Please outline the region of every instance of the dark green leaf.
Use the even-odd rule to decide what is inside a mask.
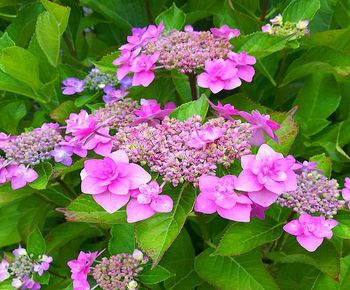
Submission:
[[[152,269],[150,264],[143,267],[144,269],[138,277],[138,279],[141,283],[145,284],[149,284],[151,285],[159,283],[168,279],[173,275],[166,269],[159,265]]]
[[[27,244],[27,251],[29,254],[33,254],[36,258],[40,255],[43,255],[46,251],[46,244],[44,239],[39,229],[40,228],[35,227],[33,231],[28,237]]]
[[[30,187],[35,188],[33,189],[41,190],[46,189],[48,183],[53,172],[53,170],[52,165],[48,162],[43,162],[45,163],[41,163],[34,168],[34,169],[37,173],[39,175],[37,179],[31,183],[30,182]]]
[[[109,241],[108,245],[108,249],[110,254],[113,255],[121,253],[132,253],[136,247],[135,241],[134,238],[134,226],[131,224],[114,224],[111,228],[110,232],[111,236],[111,238]]]

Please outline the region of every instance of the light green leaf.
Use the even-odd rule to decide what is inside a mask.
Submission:
[[[43,255],[45,253],[46,249],[46,245],[45,240],[42,235],[38,227],[36,227],[31,233],[28,237],[27,244],[27,250],[29,254],[35,254],[33,255],[37,258],[39,255]]]
[[[141,283],[151,285],[159,283],[166,280],[170,278],[173,274],[163,267],[159,265],[158,265],[153,269],[151,269],[151,264],[149,264],[143,267],[144,269],[138,277],[138,279]]]
[[[58,24],[61,36],[63,34],[67,27],[71,8],[62,6],[47,0],[41,0],[42,3],[45,8],[50,14],[54,16]]]
[[[108,249],[110,254],[113,255],[121,253],[132,253],[136,247],[136,245],[134,237],[134,226],[131,224],[114,224],[111,228],[110,232],[111,236],[111,237],[108,244]]]
[[[164,254],[179,234],[185,222],[188,215],[192,210],[196,197],[195,190],[189,183],[185,183],[180,189],[171,188],[168,192],[165,188],[162,192],[170,194],[173,200],[174,204],[172,212],[168,213],[160,213],[146,220],[136,223],[135,228],[136,238],[137,242],[143,251],[153,259],[153,266],[157,265]]]
[[[100,60],[91,62],[101,71],[105,73],[111,74],[115,74],[117,70],[117,68],[113,63],[114,60],[119,57],[120,53],[120,51],[116,51],[102,57]]]
[[[198,115],[202,117],[202,120],[204,120],[206,116],[209,106],[209,104],[206,96],[203,94],[198,100],[189,102],[182,105],[176,108],[169,116],[177,119],[181,121],[184,121],[191,117],[195,115]]]
[[[282,16],[284,21],[297,22],[301,20],[312,20],[313,17],[319,9],[320,7],[320,1],[318,0],[292,0],[283,12]]]
[[[45,163],[41,163],[34,168],[34,169],[37,173],[39,175],[37,179],[31,183],[29,184],[32,188],[40,190],[46,189],[48,183],[53,172],[53,170],[52,165],[48,162],[43,162]]]
[[[256,218],[247,223],[233,223],[224,234],[219,243],[217,249],[214,254],[225,256],[230,256],[243,254],[252,250],[257,247],[269,242],[273,241],[279,238],[282,233],[282,227],[283,223],[277,223],[270,219],[260,220]]]
[[[333,230],[334,235],[343,239],[350,239],[350,212],[343,210],[340,211],[339,210],[336,216],[336,220],[338,221],[338,224]]]
[[[182,10],[177,7],[175,3],[173,3],[171,7],[160,14],[157,17],[155,21],[157,25],[162,21],[163,21],[164,25],[167,30],[178,29],[176,30],[181,30],[183,27],[185,23],[186,19],[186,15]]]
[[[331,177],[332,167],[332,162],[330,158],[328,157],[323,153],[321,154],[310,157],[310,161],[315,162],[317,162],[317,168],[323,171],[323,174],[329,178]]]
[[[51,112],[50,117],[54,120],[62,124],[64,124],[66,119],[69,117],[70,113],[72,113],[77,109],[73,101],[70,100],[68,101],[63,102]]]

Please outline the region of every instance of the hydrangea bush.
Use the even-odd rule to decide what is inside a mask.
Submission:
[[[6,1],[1,5],[0,70],[1,105],[0,110],[0,290],[17,289],[48,289],[77,290],[100,289],[246,290],[267,289],[348,289],[350,284],[350,113],[350,41],[350,4],[346,1],[295,0],[287,1],[178,1],[106,0],[42,1]]]

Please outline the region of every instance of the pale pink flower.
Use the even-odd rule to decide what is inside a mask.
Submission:
[[[236,68],[238,69],[237,74],[238,77],[243,80],[247,82],[251,82],[255,73],[255,71],[252,65],[253,65],[257,62],[256,61],[255,57],[249,55],[245,52],[237,53],[233,52],[229,52],[228,55],[228,59],[229,59],[234,63]]]
[[[1,282],[9,278],[10,276],[9,271],[8,273],[9,263],[4,259],[3,258],[0,264],[0,282]]]
[[[106,104],[114,102],[126,96],[129,93],[126,91],[120,90],[116,90],[116,89],[108,85],[105,85],[104,90],[105,95],[102,96],[103,100]]]
[[[232,115],[239,115],[239,111],[236,109],[235,109],[233,105],[229,104],[222,105],[218,100],[218,104],[216,105],[209,100],[208,101],[210,105],[215,111],[215,115],[219,116],[217,117],[222,117],[229,120],[232,120]]]
[[[210,214],[217,212],[221,217],[232,220],[242,222],[250,222],[251,207],[252,201],[246,196],[242,194],[238,195],[235,191],[235,186],[237,181],[237,177],[233,175],[227,175],[221,178],[214,176],[204,175],[200,177],[199,182],[200,193],[197,198],[194,209],[195,211]]]
[[[11,136],[6,134],[2,132],[0,132],[0,149],[3,150],[7,148],[8,146],[8,142],[11,138]]]
[[[127,220],[130,224],[138,221],[147,219],[157,213],[164,213],[171,212],[173,206],[173,202],[170,196],[166,195],[160,195],[162,189],[154,179],[148,184],[141,185],[138,189],[132,192],[133,199],[128,203],[126,210],[127,216]]]
[[[302,212],[298,220],[294,220],[285,225],[283,229],[288,233],[296,236],[299,244],[309,252],[314,252],[323,242],[324,238],[331,239],[333,234],[332,230],[338,223],[335,219],[330,219],[326,220],[324,216],[314,217]]]
[[[51,256],[43,255],[40,260],[41,263],[39,264],[34,265],[34,272],[37,272],[40,276],[44,275],[42,274],[49,269],[51,262],[52,264],[53,258]]]
[[[187,143],[187,145],[193,148],[202,148],[218,139],[223,136],[223,131],[222,129],[217,127],[208,126],[203,129],[196,130],[192,132],[191,138]]]
[[[270,119],[270,116],[261,114],[258,110],[253,110],[251,114],[248,113],[243,111],[240,111],[240,115],[248,121],[252,126],[251,126],[253,130],[253,135],[251,139],[250,140],[251,145],[258,146],[263,145],[261,144],[265,143],[265,139],[264,132],[276,142],[278,142],[278,138],[274,131],[278,130],[281,126],[276,122]]]
[[[20,289],[26,289],[37,290],[41,288],[40,284],[32,279],[28,277],[27,277],[23,279],[22,288]]]
[[[271,25],[269,24],[265,24],[267,25],[263,25],[261,28],[261,31],[265,33],[272,34],[273,34],[273,30]]]
[[[243,170],[239,176],[236,185],[236,189],[247,192],[251,200],[261,206],[266,207],[270,205],[277,200],[278,196],[286,192],[296,190],[297,186],[297,182],[296,175],[292,169],[295,163],[295,159],[291,156],[283,157],[283,155],[274,151],[271,147],[264,143],[259,149],[257,155],[246,155],[241,157],[241,163]]]
[[[26,249],[22,248],[20,244],[19,247],[14,250],[12,251],[14,252],[12,252],[15,257],[24,256],[29,254],[27,252]]]
[[[348,177],[346,178],[345,179],[344,189],[342,189],[342,195],[343,199],[349,202],[350,200],[350,178]],[[348,203],[348,206],[350,210],[350,203]]]
[[[50,155],[54,157],[55,162],[60,163],[61,163],[66,166],[71,166],[73,161],[71,156],[73,155],[73,149],[72,147],[64,146],[56,146],[50,153]]]
[[[279,14],[274,17],[275,18],[270,19],[270,22],[274,25],[282,25],[283,23],[283,18],[281,14]]]
[[[107,212],[112,213],[124,206],[130,200],[130,190],[137,189],[140,185],[145,184],[151,180],[151,176],[140,166],[136,164],[130,163],[127,155],[124,151],[120,150],[112,153],[107,156],[102,160],[98,159],[92,159],[84,161],[84,168],[81,173],[81,177],[82,181],[81,185],[82,193],[91,194],[96,202],[102,206]]]
[[[308,25],[309,25],[309,21],[307,20],[303,20],[299,21],[296,25],[296,28],[301,30],[306,29],[307,29]]]
[[[157,41],[161,34],[164,30],[164,25],[163,21],[161,21],[158,26],[153,25],[149,25],[146,31],[143,33],[142,38],[143,44],[145,44],[149,42],[150,41]]]
[[[240,30],[238,29],[232,29],[227,26],[228,25],[224,25],[219,28],[211,28],[210,30],[215,37],[219,37],[229,40],[240,35]]]
[[[238,70],[235,66],[231,60],[216,59],[214,60],[209,60],[205,62],[205,72],[201,73],[198,77],[197,81],[199,86],[205,88],[209,88],[213,93],[217,93],[224,89],[227,90],[231,90],[241,85],[241,81],[237,75]]]
[[[63,81],[62,82],[63,85],[62,90],[62,94],[67,95],[73,95],[73,94],[82,92],[84,89],[85,82],[82,80],[75,78],[68,78]]]
[[[117,78],[120,82],[120,80],[124,79],[129,72],[131,72],[131,63],[139,53],[140,51],[141,50],[136,51],[122,50],[121,53],[121,55],[116,59],[113,62],[114,66],[115,65],[120,67],[117,69]]]
[[[15,190],[21,188],[25,186],[29,183],[34,181],[38,178],[38,174],[36,173],[34,169],[27,167],[22,164],[18,165],[11,165],[7,168],[11,181],[11,186],[13,190]]]
[[[155,68],[155,64],[159,58],[160,52],[156,52],[150,56],[146,54],[142,54],[133,59],[131,63],[131,66],[130,70],[135,73],[134,74],[132,84],[132,86],[136,86],[141,85],[145,87],[146,87],[154,80],[155,76],[153,70]]]

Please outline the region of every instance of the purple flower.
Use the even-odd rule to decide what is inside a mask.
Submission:
[[[342,191],[342,195],[344,200],[349,201],[350,201],[350,178],[348,177],[346,178],[345,179],[344,189]],[[350,210],[350,203],[348,203],[348,206]]]
[[[120,80],[120,90],[124,91],[132,87],[132,79],[134,79],[130,76],[128,76],[124,77],[124,78]]]
[[[130,200],[130,190],[139,188],[140,185],[145,184],[151,180],[151,176],[140,166],[136,164],[130,163],[125,151],[120,150],[112,153],[107,156],[102,160],[96,159],[92,159],[84,161],[84,168],[81,173],[81,177],[82,181],[81,186],[82,192],[88,194],[92,194],[95,201],[103,207],[107,212],[112,213],[124,206]]]
[[[9,271],[8,273],[9,263],[4,259],[3,258],[0,264],[0,282],[1,282],[9,278],[10,276]]]
[[[324,216],[317,217],[313,217],[306,213],[302,213],[298,220],[294,220],[290,222],[284,226],[284,230],[289,234],[297,236],[297,240],[299,244],[309,252],[314,252],[323,242],[324,238],[331,239],[333,234],[331,229],[335,227],[338,223],[335,219],[330,219],[326,220]]]
[[[202,148],[206,146],[206,144],[212,143],[223,135],[223,130],[220,128],[213,127],[211,126],[207,126],[206,128],[198,130],[195,130],[192,134],[192,139],[190,139],[187,143],[187,145],[193,148]]]
[[[265,220],[265,211],[269,208],[261,206],[255,203],[254,203],[250,206],[252,207],[251,214],[251,218],[256,217],[262,220]]]
[[[200,177],[199,182],[200,193],[197,198],[194,208],[195,211],[210,214],[217,212],[221,217],[232,220],[242,222],[250,222],[251,208],[252,201],[246,196],[242,194],[238,195],[235,191],[235,186],[237,181],[237,177],[233,175],[227,175],[221,178],[214,176],[204,175]]]
[[[270,119],[270,116],[261,114],[258,110],[253,110],[251,114],[248,113],[243,111],[240,111],[240,115],[248,121],[252,126],[253,131],[253,135],[250,141],[251,144],[255,146],[259,146],[265,143],[265,137],[263,133],[264,132],[276,142],[278,142],[278,138],[274,132],[274,131],[279,129],[280,125],[276,122]]]
[[[69,149],[65,147],[68,147],[72,149],[74,154],[78,155],[80,157],[85,158],[87,155],[87,149],[82,148],[81,145],[76,142],[74,142],[74,138],[73,138],[70,136],[66,135],[64,141],[61,141],[59,145],[60,145],[62,149],[68,152],[69,152]]]
[[[210,30],[214,36],[223,38],[227,40],[229,40],[240,35],[240,33],[239,29],[232,29],[227,26],[228,25],[224,25],[219,28],[211,28]]]
[[[154,80],[155,76],[153,70],[158,59],[160,54],[159,52],[156,52],[150,56],[145,54],[142,54],[134,59],[132,61],[130,70],[134,73],[133,77],[132,86],[136,86],[141,85],[145,87],[146,87]]]
[[[73,155],[73,149],[72,147],[64,146],[56,146],[50,153],[54,158],[55,162],[61,163],[66,166],[71,166],[72,164],[72,160],[71,156]]]
[[[148,184],[141,185],[138,189],[132,192],[133,199],[128,203],[126,210],[127,216],[127,220],[130,224],[138,221],[147,219],[157,213],[164,213],[171,212],[173,206],[173,202],[170,196],[166,195],[160,195],[162,189],[154,179]]]
[[[10,165],[8,168],[8,172],[11,179],[11,186],[13,190],[15,190],[24,187],[28,183],[32,182],[38,178],[38,174],[31,168],[27,167],[22,164],[18,165]]]
[[[317,162],[311,162],[305,161],[302,163],[298,161],[297,161],[295,165],[293,166],[293,170],[298,173],[303,171],[307,171],[316,170],[320,172],[323,172],[321,171],[316,169],[316,168],[318,164]]]
[[[233,105],[229,104],[222,105],[218,100],[218,105],[213,104],[209,99],[208,101],[210,105],[215,111],[215,113],[218,117],[222,117],[229,120],[232,120],[232,115],[239,115],[239,111],[236,109],[235,109]]]
[[[7,148],[8,146],[8,142],[11,138],[11,136],[4,134],[6,133],[0,132],[0,149],[3,150]]]
[[[103,95],[103,100],[106,104],[114,102],[124,97],[128,94],[128,92],[121,90],[117,90],[112,87],[108,85],[107,84],[104,88],[104,91],[105,95]]]
[[[119,66],[118,70],[117,71],[117,78],[119,81],[125,78],[127,74],[131,71],[131,63],[134,59],[139,53],[139,51],[134,51],[134,52],[127,50],[123,50],[122,49],[121,54],[117,59],[116,58],[113,62],[114,65]]]
[[[241,79],[247,82],[251,82],[255,73],[255,72],[254,68],[250,65],[255,65],[256,61],[255,57],[249,55],[245,52],[238,53],[230,52],[228,54],[228,59],[230,59],[235,65],[238,70],[237,72],[237,76]]]
[[[27,255],[27,253],[26,249],[22,248],[20,244],[19,247],[14,250],[12,251],[14,252],[12,252],[15,257],[17,257]]]
[[[209,88],[213,93],[217,93],[224,89],[227,90],[231,90],[241,85],[241,82],[237,75],[238,70],[235,66],[233,62],[229,60],[219,59],[211,60],[206,61],[205,66],[205,72],[201,73],[198,77],[197,81],[199,86],[205,88]]]
[[[62,94],[67,95],[73,95],[73,94],[82,92],[84,89],[85,82],[82,80],[75,78],[68,78],[63,81],[62,82],[63,85],[62,90]]]
[[[36,290],[41,288],[40,284],[32,279],[27,277],[28,278],[24,278],[22,282],[22,288],[20,289],[27,289]]]
[[[295,163],[295,159],[291,156],[284,158],[282,154],[276,152],[266,144],[263,144],[259,149],[257,155],[246,155],[241,157],[241,163],[243,170],[239,176],[236,185],[236,189],[247,192],[250,199],[259,205],[267,207],[277,200],[278,196],[287,191],[297,190],[297,182],[296,175],[292,169]]]
[[[51,256],[43,255],[40,260],[41,263],[39,264],[34,265],[34,272],[36,272],[40,275],[38,276],[42,276],[44,272],[48,270],[50,266],[50,262],[51,264],[53,260]]]

